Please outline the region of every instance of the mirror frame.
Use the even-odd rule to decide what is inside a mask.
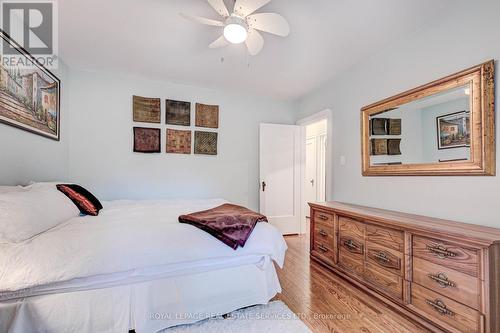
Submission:
[[[487,62],[408,91],[361,108],[362,176],[418,176],[469,175],[494,176],[496,171],[495,148],[495,121],[494,117],[495,109],[495,60]],[[464,86],[470,84],[471,98],[471,160],[454,162],[390,165],[370,165],[370,129],[369,123],[370,117],[384,112],[392,108],[457,87]]]

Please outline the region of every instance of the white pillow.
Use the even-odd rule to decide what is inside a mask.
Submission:
[[[63,193],[59,192],[54,184],[34,184],[21,191],[13,191],[0,194],[0,243],[17,243],[27,240],[68,220],[79,215],[79,209]]]

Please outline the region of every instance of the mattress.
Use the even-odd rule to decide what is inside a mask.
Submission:
[[[97,217],[76,217],[24,243],[0,245],[0,301],[13,300],[18,298],[112,287],[172,277],[199,273],[252,264],[262,270],[267,269],[273,261],[282,267],[287,244],[277,229],[267,223],[258,223],[244,247],[234,250],[208,234],[192,226],[178,223],[177,219],[179,215],[212,208],[226,202],[220,199],[189,200],[123,201],[103,202],[104,208]]]

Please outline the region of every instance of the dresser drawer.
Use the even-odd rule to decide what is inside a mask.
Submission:
[[[391,297],[399,300],[403,300],[403,280],[401,276],[395,274],[389,273],[377,266],[370,263],[365,263],[364,277],[365,281],[373,285],[377,290],[382,292]]]
[[[365,232],[365,224],[350,218],[339,216],[339,231],[342,236],[348,236],[360,242],[364,242]]]
[[[339,240],[339,251],[340,253],[344,253],[350,256],[359,260],[364,260],[364,244],[357,239],[353,238],[349,236],[341,236]]]
[[[382,227],[374,225],[366,225],[366,240],[392,249],[397,251],[404,252],[404,233],[400,231]]]
[[[316,210],[314,210],[314,215],[313,213],[314,218],[314,222],[317,223],[322,224],[329,225],[333,226],[334,222],[334,215],[330,213],[326,213],[322,211]]]
[[[339,265],[346,271],[352,274],[361,281],[363,279],[364,267],[363,260],[349,254],[350,253],[345,253],[341,251],[339,254]]]
[[[460,272],[476,277],[479,277],[478,257],[478,252],[475,250],[468,249],[461,246],[444,241],[417,236],[413,237],[413,256],[421,258],[439,265],[448,267]]]
[[[326,226],[319,224],[315,224],[313,231],[312,229],[313,235],[313,241],[318,244],[323,245],[332,251],[331,255],[334,259],[336,248],[336,239],[334,230],[333,226]],[[324,250],[320,252],[328,252]]]
[[[314,228],[313,230],[315,239],[333,239],[335,236],[334,226],[332,225],[328,225],[317,223],[314,224]]]
[[[443,323],[454,328],[456,333],[482,333],[482,326],[483,316],[477,311],[416,284],[412,284],[411,289],[411,305],[425,316],[438,323],[442,322]]]
[[[458,272],[452,269],[429,262],[415,257],[413,260],[413,282],[425,287],[475,309],[479,311],[480,299],[480,285],[481,281],[479,279],[463,273]]]
[[[377,244],[367,241],[366,246],[366,258],[368,262],[379,267],[388,272],[402,276],[403,276],[403,260],[404,256],[403,253],[399,252]]]
[[[315,257],[331,265],[334,265],[334,260],[335,252],[332,245],[325,242],[315,240],[315,241],[312,248],[311,254]]]

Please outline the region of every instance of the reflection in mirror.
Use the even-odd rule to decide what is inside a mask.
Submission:
[[[362,172],[363,176],[407,176],[428,175],[432,176],[469,175],[494,176],[496,170],[495,149],[495,62],[492,60],[366,106],[361,109],[361,128]]]
[[[389,110],[384,111],[370,117],[370,165],[389,165],[435,163],[466,161],[471,159],[470,143],[471,131],[470,123],[471,107],[471,85],[467,84],[416,100]]]

